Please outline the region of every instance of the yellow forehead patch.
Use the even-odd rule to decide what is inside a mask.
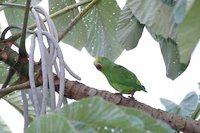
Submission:
[[[97,63],[99,63],[100,60],[98,59],[100,58],[96,58],[95,61]]]

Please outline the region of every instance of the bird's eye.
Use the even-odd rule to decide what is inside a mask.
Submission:
[[[102,66],[101,64],[97,63],[95,65],[98,70],[101,70]]]

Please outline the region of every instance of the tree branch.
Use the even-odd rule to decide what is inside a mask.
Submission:
[[[10,93],[17,90],[22,90],[30,88],[30,82],[28,81],[26,82],[25,82],[21,84],[16,85],[5,88],[0,89],[0,98],[1,98]]]

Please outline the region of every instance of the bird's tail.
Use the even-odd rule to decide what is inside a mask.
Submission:
[[[147,92],[144,86],[142,84],[141,86],[143,91],[146,92]]]

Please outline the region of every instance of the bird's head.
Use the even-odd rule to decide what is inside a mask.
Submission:
[[[101,58],[96,58],[94,62],[95,67],[99,70],[101,70],[102,66],[101,62]]]
[[[96,68],[100,71],[101,71],[111,66],[112,63],[108,58],[104,57],[99,57],[95,59],[94,64]]]

